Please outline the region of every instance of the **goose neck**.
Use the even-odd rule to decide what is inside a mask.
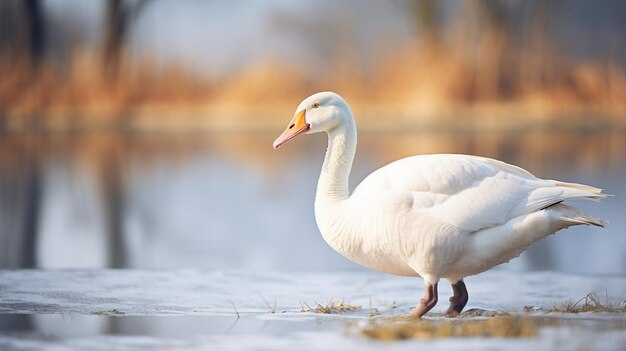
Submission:
[[[357,141],[356,129],[353,121],[349,121],[351,122],[328,131],[328,146],[318,184],[316,196],[316,203],[320,203],[335,202],[348,199],[350,195],[349,186],[349,177],[355,154]]]

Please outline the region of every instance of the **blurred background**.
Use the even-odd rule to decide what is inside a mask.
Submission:
[[[502,270],[543,270],[595,274],[626,274],[626,1],[500,1],[368,0],[322,1],[26,0],[0,0],[0,268],[176,268],[310,270],[362,270],[330,249],[318,233],[313,214],[314,191],[326,145],[324,135],[301,138],[274,152],[271,145],[303,98],[317,91],[335,90],[348,101],[356,115],[360,142],[351,179],[352,188],[370,172],[400,157],[423,153],[467,153],[496,158],[524,167],[540,177],[593,184],[615,195],[601,203],[578,203],[582,209],[611,222],[605,230],[578,226],[544,240]]]

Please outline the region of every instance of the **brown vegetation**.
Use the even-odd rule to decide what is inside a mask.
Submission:
[[[602,302],[600,297],[594,293],[588,293],[586,296],[580,299],[575,302],[571,300],[560,305],[554,304],[549,312],[562,313],[572,313],[595,312],[608,312],[613,313],[626,312],[626,300],[620,304],[613,304],[608,301],[608,295],[606,298],[605,302]]]
[[[6,55],[0,59],[3,78],[0,83],[0,111],[9,116],[27,117],[37,114],[44,114],[51,118],[78,116],[82,118],[96,118],[100,117],[115,118],[132,113],[134,109],[146,106],[158,108],[165,106],[173,107],[177,106],[198,105],[205,102],[210,90],[182,66],[171,65],[162,70],[146,60],[140,64],[141,69],[133,69],[126,65],[119,66],[118,79],[111,80],[104,75],[97,57],[79,53],[73,56],[70,63],[61,67],[56,67],[52,64],[44,64],[34,72],[19,58]]]
[[[81,123],[98,124],[118,118],[150,116],[184,118],[201,115],[205,118],[223,111],[236,115],[246,111],[265,109],[290,111],[299,100],[311,92],[324,89],[323,84],[306,79],[304,73],[277,63],[270,63],[250,68],[218,84],[205,77],[199,77],[180,64],[159,68],[148,61],[120,66],[117,80],[110,80],[102,74],[98,59],[88,55],[76,54],[67,66],[60,68],[45,64],[34,73],[23,61],[11,56],[0,58],[3,78],[0,82],[0,113],[23,120],[36,115],[47,116],[46,125]],[[363,79],[356,79],[354,85],[339,86],[335,89],[346,95],[357,111],[366,110],[359,116],[366,121],[391,115],[421,120],[462,114],[468,116],[479,114],[483,117],[497,116],[556,117],[580,117],[581,110],[619,119],[623,117],[626,99],[626,74],[615,66],[573,66],[563,80],[548,87],[526,85],[521,81],[511,82],[508,95],[501,97],[478,93],[470,81],[478,79],[474,67],[446,53],[434,56],[426,50],[409,49],[386,63],[381,63],[379,71],[366,84],[367,90],[359,83]]]
[[[575,302],[569,301],[560,305],[554,304],[551,309],[524,307],[524,315],[513,315],[501,312],[497,312],[485,318],[482,310],[467,310],[458,318],[436,318],[414,319],[403,317],[373,318],[367,326],[356,328],[362,333],[369,338],[386,341],[413,339],[425,340],[443,338],[491,337],[502,338],[524,338],[536,336],[541,328],[571,324],[576,323],[577,319],[571,319],[551,315],[551,313],[569,313],[596,312],[622,313],[626,311],[626,301],[620,304],[609,303],[607,296],[603,303],[597,294],[590,293]],[[624,330],[624,324],[619,320],[605,319],[600,323],[604,329]]]
[[[331,300],[325,304],[315,303],[315,307],[312,308],[308,303],[304,302],[301,303],[301,312],[311,312],[327,314],[334,314],[347,312],[351,311],[360,310],[361,306],[347,304],[342,301],[338,300]]]
[[[344,33],[330,35],[329,42],[320,43],[314,39],[323,26],[309,23],[306,32],[296,32],[300,39],[312,46],[325,45],[333,47],[328,69],[312,72],[301,63],[290,64],[283,61],[250,62],[239,70],[220,78],[204,75],[183,63],[157,64],[158,57],[146,53],[130,54],[128,38],[136,19],[150,1],[108,0],[97,46],[66,45],[61,56],[49,54],[44,7],[39,0],[5,3],[0,15],[6,35],[0,34],[0,114],[5,129],[26,129],[34,126],[70,129],[79,126],[110,126],[131,128],[148,123],[173,122],[194,125],[198,122],[223,124],[243,120],[261,125],[276,115],[284,119],[283,111],[291,111],[299,100],[317,90],[335,90],[345,96],[359,115],[362,125],[378,123],[386,119],[396,121],[430,121],[483,118],[510,121],[531,117],[549,120],[562,117],[577,118],[591,114],[613,120],[623,120],[626,103],[626,74],[624,65],[614,53],[620,50],[619,34],[593,60],[583,61],[564,50],[558,41],[554,24],[562,14],[562,8],[552,1],[532,1],[517,8],[510,8],[500,2],[486,1],[459,3],[454,10],[453,19],[445,23],[440,19],[441,5],[436,1],[422,1],[406,8],[420,33],[413,42],[398,43],[384,55],[379,55],[367,69],[361,64],[351,36]],[[298,29],[302,23],[284,23],[286,30]],[[331,20],[340,23],[344,18],[337,17]]]
[[[374,322],[362,330],[363,334],[369,338],[386,341],[409,339],[430,340],[428,339],[449,338],[486,337],[507,338],[524,338],[533,337],[537,334],[538,326],[537,320],[530,317],[510,316],[499,316],[486,319],[457,319],[435,320],[424,319],[409,321],[386,323],[380,323]]]

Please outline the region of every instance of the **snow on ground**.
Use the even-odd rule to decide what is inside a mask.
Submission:
[[[264,350],[321,349],[363,350],[380,348],[381,342],[369,340],[357,331],[367,324],[372,313],[388,316],[407,314],[423,293],[422,280],[365,272],[275,273],[267,272],[180,270],[0,270],[0,350],[81,350],[194,349]],[[550,272],[534,273],[515,273],[494,271],[466,279],[470,295],[469,307],[521,314],[527,305],[548,309],[554,304],[578,299],[592,291],[603,297],[608,293],[609,303],[620,304],[626,299],[626,277],[581,276]],[[499,349],[518,350],[626,349],[626,313],[584,313],[559,315],[571,322],[541,329],[537,337],[525,339],[474,338],[401,341],[383,344],[390,350],[414,349],[419,346],[428,346],[429,350],[447,350],[461,347],[467,350]],[[337,300],[362,307],[359,311],[329,315],[301,311],[303,302],[312,305]],[[447,307],[447,298],[452,292],[444,280],[440,288],[440,302],[429,318],[446,318],[436,315]]]

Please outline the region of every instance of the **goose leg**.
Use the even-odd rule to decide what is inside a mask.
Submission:
[[[433,284],[427,283],[424,296],[421,300],[420,298],[420,303],[410,315],[415,318],[420,318],[426,313],[432,309],[437,303],[438,299],[437,283]]]
[[[453,296],[449,298],[450,304],[446,314],[450,316],[455,316],[459,315],[467,303],[469,297],[464,281],[460,280],[455,283],[451,284],[453,291]]]

